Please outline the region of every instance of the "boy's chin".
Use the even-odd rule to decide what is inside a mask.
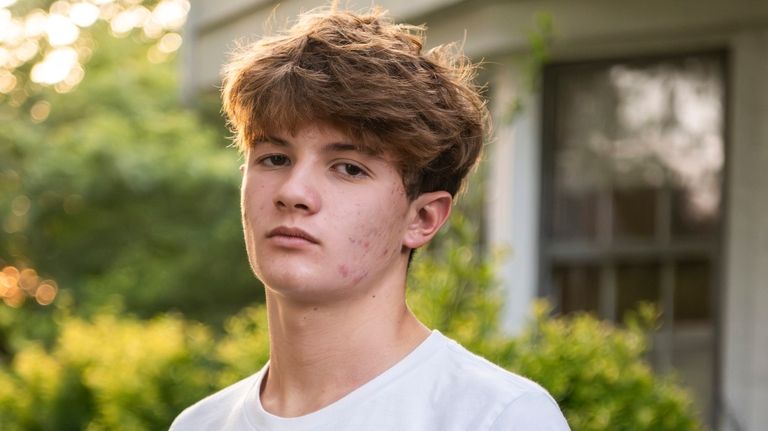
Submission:
[[[289,276],[280,276],[270,277],[263,274],[260,278],[268,291],[282,298],[298,303],[318,304],[340,302],[351,299],[354,295],[357,286],[349,285],[349,281],[345,284],[338,280],[323,280],[318,276],[292,274]]]
[[[268,288],[282,300],[287,301],[293,304],[304,306],[311,306],[314,308],[325,306],[325,307],[332,306],[344,303],[349,303],[352,299],[349,294],[341,289],[303,288],[276,288]]]

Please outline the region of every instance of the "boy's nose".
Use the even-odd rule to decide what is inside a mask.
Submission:
[[[321,200],[316,186],[317,182],[312,178],[311,173],[306,170],[293,168],[286,178],[275,195],[274,202],[275,206],[280,210],[296,210],[309,213],[316,213],[320,208]]]

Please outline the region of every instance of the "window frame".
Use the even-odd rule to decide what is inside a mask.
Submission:
[[[730,167],[730,113],[731,95],[730,56],[727,48],[719,48],[646,55],[609,57],[550,62],[543,66],[541,79],[540,132],[541,137],[539,202],[538,253],[537,283],[539,296],[549,298],[552,303],[554,315],[562,314],[560,294],[553,285],[554,268],[559,264],[587,263],[598,267],[599,318],[617,322],[617,295],[615,271],[620,263],[637,263],[651,261],[660,262],[660,299],[663,313],[671,320],[659,333],[667,351],[657,362],[662,372],[671,370],[671,334],[674,330],[674,264],[687,259],[706,259],[711,265],[709,277],[710,289],[708,297],[713,340],[710,353],[712,361],[712,391],[710,398],[711,411],[706,420],[712,425],[718,423],[721,409],[720,401],[722,390],[722,317],[725,286],[724,261],[726,231],[729,202],[728,188]],[[662,237],[656,236],[653,243],[615,242],[612,237],[611,192],[616,189],[598,190],[598,225],[598,242],[593,244],[577,241],[556,243],[552,238],[551,230],[554,215],[555,159],[557,144],[557,79],[564,69],[577,66],[607,67],[618,64],[641,66],[684,58],[692,56],[708,57],[719,62],[723,88],[723,125],[722,129],[723,161],[720,184],[720,203],[718,209],[718,224],[708,239],[673,239],[671,233],[672,188],[664,187],[656,203],[656,222],[665,227]],[[608,238],[600,238],[600,229],[608,232]]]

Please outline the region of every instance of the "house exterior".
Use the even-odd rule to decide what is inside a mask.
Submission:
[[[654,301],[663,311],[661,328],[655,338],[651,361],[661,370],[677,370],[692,389],[704,417],[718,430],[762,430],[768,418],[768,181],[768,0],[495,0],[381,0],[398,21],[428,24],[428,46],[454,41],[462,41],[466,55],[486,63],[481,79],[488,84],[489,103],[495,120],[495,138],[488,148],[487,243],[507,250],[501,274],[507,297],[504,322],[512,333],[525,322],[533,298],[550,297],[559,312],[591,311],[604,318],[620,322],[639,301]],[[263,35],[268,17],[279,23],[324,1],[288,0],[280,3],[264,0],[197,0],[191,9],[182,56],[183,91],[188,99],[217,89],[220,68],[235,40]],[[541,34],[542,16],[552,21],[551,43],[541,79],[531,84],[531,34]],[[349,1],[350,8],[367,8],[369,1]]]

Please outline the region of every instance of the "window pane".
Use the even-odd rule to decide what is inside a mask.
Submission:
[[[719,220],[719,207],[702,209],[695,201],[696,197],[690,192],[678,189],[673,193],[672,222],[671,228],[673,237],[679,238],[692,237],[699,237],[715,233]]]
[[[594,243],[601,234],[598,229],[608,229],[605,223],[601,224],[599,197],[602,190],[609,190],[611,173],[610,152],[610,141],[605,139],[595,139],[595,135],[613,126],[615,102],[609,89],[605,84],[605,71],[596,69],[591,65],[576,65],[567,67],[565,73],[559,74],[556,82],[557,102],[554,106],[556,119],[553,161],[553,188],[552,237],[556,240],[586,240]]]
[[[617,265],[616,272],[617,300],[617,316],[620,321],[623,321],[627,312],[636,310],[638,306],[641,302],[651,302],[659,306],[660,302],[660,268],[659,263],[626,263]]]
[[[710,234],[718,222],[723,164],[724,81],[720,56],[692,55],[654,61],[602,62],[560,65],[553,81],[556,103],[553,107],[553,210],[551,223],[553,239],[594,238],[611,238],[615,241],[657,238],[659,232],[671,232],[673,237]],[[657,203],[652,191],[661,189],[681,190],[673,198],[671,208],[665,206],[659,218],[655,213]],[[611,197],[612,206],[596,205],[594,198],[599,193]],[[606,222],[595,225],[584,219],[590,216]]]
[[[552,235],[559,240],[583,240],[594,242],[597,236],[597,197],[595,193],[588,192],[578,193],[574,192],[568,193],[564,192],[555,194],[553,209],[553,214]]]
[[[613,198],[614,234],[617,239],[643,239],[652,240],[656,233],[656,190],[649,188],[633,188],[635,189],[614,190]]]
[[[693,398],[694,404],[705,416],[712,411],[715,369],[714,365],[715,337],[713,326],[710,322],[709,324],[692,324],[676,325],[672,343],[672,364],[684,385],[688,388]]]
[[[562,313],[570,313],[580,311],[592,312],[598,315],[599,305],[599,286],[598,271],[596,267],[590,266],[575,266],[561,265],[554,268],[553,278],[554,284],[560,293],[560,303]]]
[[[719,178],[723,163],[723,81],[721,65],[718,58],[693,56],[647,64],[617,64],[609,67],[607,83],[616,94],[616,124],[612,129],[603,131],[604,138],[612,142],[613,183],[620,189],[644,184],[657,185],[665,184],[685,189],[689,193],[696,208],[703,212],[712,211],[719,203]]]
[[[695,321],[706,321],[710,319],[711,315],[710,304],[710,291],[709,287],[711,278],[710,263],[704,260],[680,261],[675,266],[674,318],[676,322]]]

